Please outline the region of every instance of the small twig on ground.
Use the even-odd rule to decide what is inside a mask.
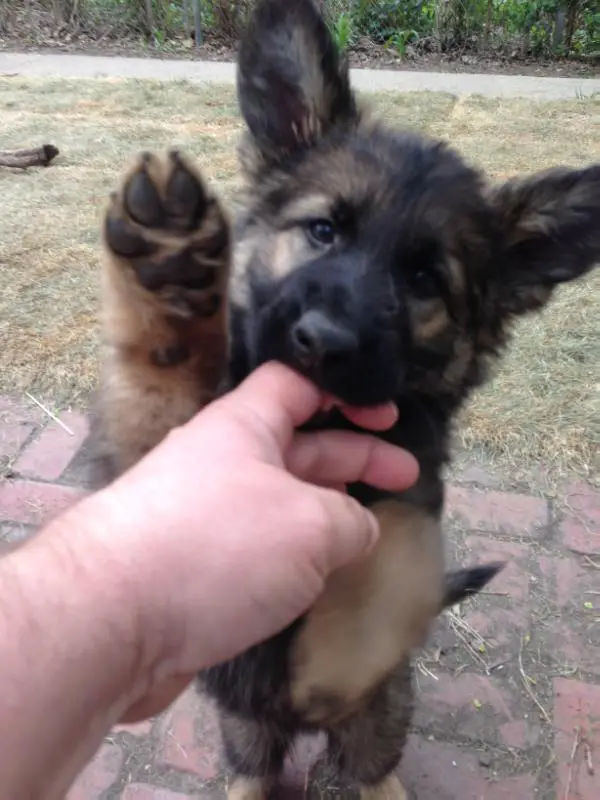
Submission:
[[[600,569],[600,563],[598,563],[588,556],[584,554],[584,561],[591,566],[596,569]]]
[[[569,800],[573,773],[573,767],[575,758],[581,739],[581,734],[580,727],[575,728],[575,736],[571,753],[568,772],[567,781],[564,798],[564,800]]]
[[[426,667],[423,658],[416,658],[415,665],[420,672],[425,675],[437,681],[439,680],[438,676],[437,676],[430,670]]]
[[[481,656],[481,652],[487,650],[487,642],[474,628],[453,610],[447,612],[450,623],[450,626],[455,634],[463,643],[474,659],[480,664],[487,674],[489,674],[489,668],[485,659]],[[475,646],[474,646],[470,640],[474,640]]]
[[[519,652],[518,657],[519,669],[524,687],[532,700],[536,706],[540,711],[546,722],[551,726],[552,722],[547,712],[538,699],[535,693],[531,687],[531,680],[526,673],[524,669],[522,656],[523,652],[523,637],[520,640]]]
[[[177,740],[173,733],[171,729],[167,729],[166,733],[174,742],[177,748],[182,754],[185,760],[188,760],[188,755],[185,749],[181,743],[177,741]]]
[[[66,425],[54,414],[50,410],[34,397],[30,393],[26,392],[26,396],[34,402],[45,413],[66,431],[69,435],[74,436],[73,431]]]
[[[596,773],[595,772],[592,757],[592,750],[588,742],[584,740],[584,746],[586,763],[589,775],[592,776]]]

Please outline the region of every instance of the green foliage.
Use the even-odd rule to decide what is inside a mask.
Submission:
[[[418,32],[415,30],[397,30],[387,42],[387,47],[392,47],[400,58],[404,58],[406,54],[406,48],[409,41],[413,38],[418,40]]]
[[[377,43],[385,43],[404,57],[407,44],[411,41],[417,44],[425,40],[444,49],[465,46],[475,49],[490,42],[497,50],[518,48],[523,54],[563,55],[567,50],[583,53],[598,50],[600,35],[600,0],[358,0],[342,3],[337,0],[326,0],[335,29],[336,20],[351,18],[353,37],[365,36]],[[558,11],[562,8],[573,23],[569,42],[556,41],[555,29]],[[568,22],[565,31],[569,37]]]
[[[600,52],[600,2],[590,2],[583,11],[582,16],[582,24],[575,31],[571,43],[571,48],[572,52],[579,54]]]
[[[356,32],[353,15],[348,12],[342,12],[330,26],[331,31],[338,50],[341,52],[345,51],[354,44],[356,37]]]
[[[411,0],[364,0],[357,4],[357,16],[362,33],[376,42],[383,43],[394,39],[400,31],[416,30],[418,35],[426,33],[431,26],[432,17],[430,13],[423,13],[426,6],[435,4]]]
[[[81,26],[85,32],[99,31],[105,34],[117,33],[122,30],[128,34],[144,28],[144,8],[142,3],[133,3],[129,0],[86,0],[81,11],[82,17]]]
[[[597,53],[600,49],[600,0],[320,0],[339,51],[351,49],[362,37],[385,45],[404,58],[408,47],[449,50],[481,49],[549,56],[555,55]],[[83,32],[90,36],[144,36],[157,47],[167,47],[170,40],[184,36],[193,26],[193,0],[119,0],[28,0],[28,13],[20,11],[21,4],[10,0],[0,0],[0,31],[23,26],[31,9],[41,12],[36,19],[50,19],[57,30]],[[199,0],[204,33],[232,43],[257,0]]]

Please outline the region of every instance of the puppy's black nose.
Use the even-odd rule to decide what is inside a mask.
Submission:
[[[303,367],[314,367],[320,365],[329,360],[339,360],[354,353],[358,346],[358,340],[354,332],[327,317],[323,312],[312,310],[305,313],[291,329],[291,340],[294,356]]]

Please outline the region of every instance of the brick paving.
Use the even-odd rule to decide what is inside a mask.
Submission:
[[[600,797],[600,494],[583,482],[566,485],[560,503],[533,496],[502,492],[484,471],[474,466],[462,474],[464,482],[449,489],[448,527],[457,561],[509,558],[509,564],[485,594],[465,604],[455,617],[442,619],[417,669],[418,703],[413,732],[399,774],[417,800],[590,800]],[[225,797],[218,731],[213,708],[207,700],[188,690],[164,715],[138,725],[115,728],[70,792],[66,800],[178,800]],[[73,411],[59,415],[71,435],[32,404],[0,396],[0,550],[30,534],[41,522],[70,504],[85,491],[82,454],[87,430],[86,418]],[[277,798],[303,798],[307,772],[318,758],[323,744],[322,737],[300,741],[285,769]]]

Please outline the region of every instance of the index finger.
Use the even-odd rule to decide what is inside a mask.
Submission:
[[[415,483],[419,473],[418,462],[409,452],[369,435],[342,431],[322,431],[317,433],[296,434],[288,451],[286,462],[287,469],[301,479],[319,484],[342,484],[362,482],[387,491],[403,491]]]
[[[236,405],[242,404],[251,424],[253,419],[261,424],[276,440],[279,448],[283,450],[289,445],[296,428],[307,422],[328,403],[328,397],[306,378],[290,368],[278,362],[270,362],[259,367],[253,372],[234,390],[219,402],[223,409],[232,400]],[[397,419],[398,413],[394,403],[390,403],[371,408],[358,408],[341,405],[341,412],[357,426],[372,430],[384,430],[391,427]]]

